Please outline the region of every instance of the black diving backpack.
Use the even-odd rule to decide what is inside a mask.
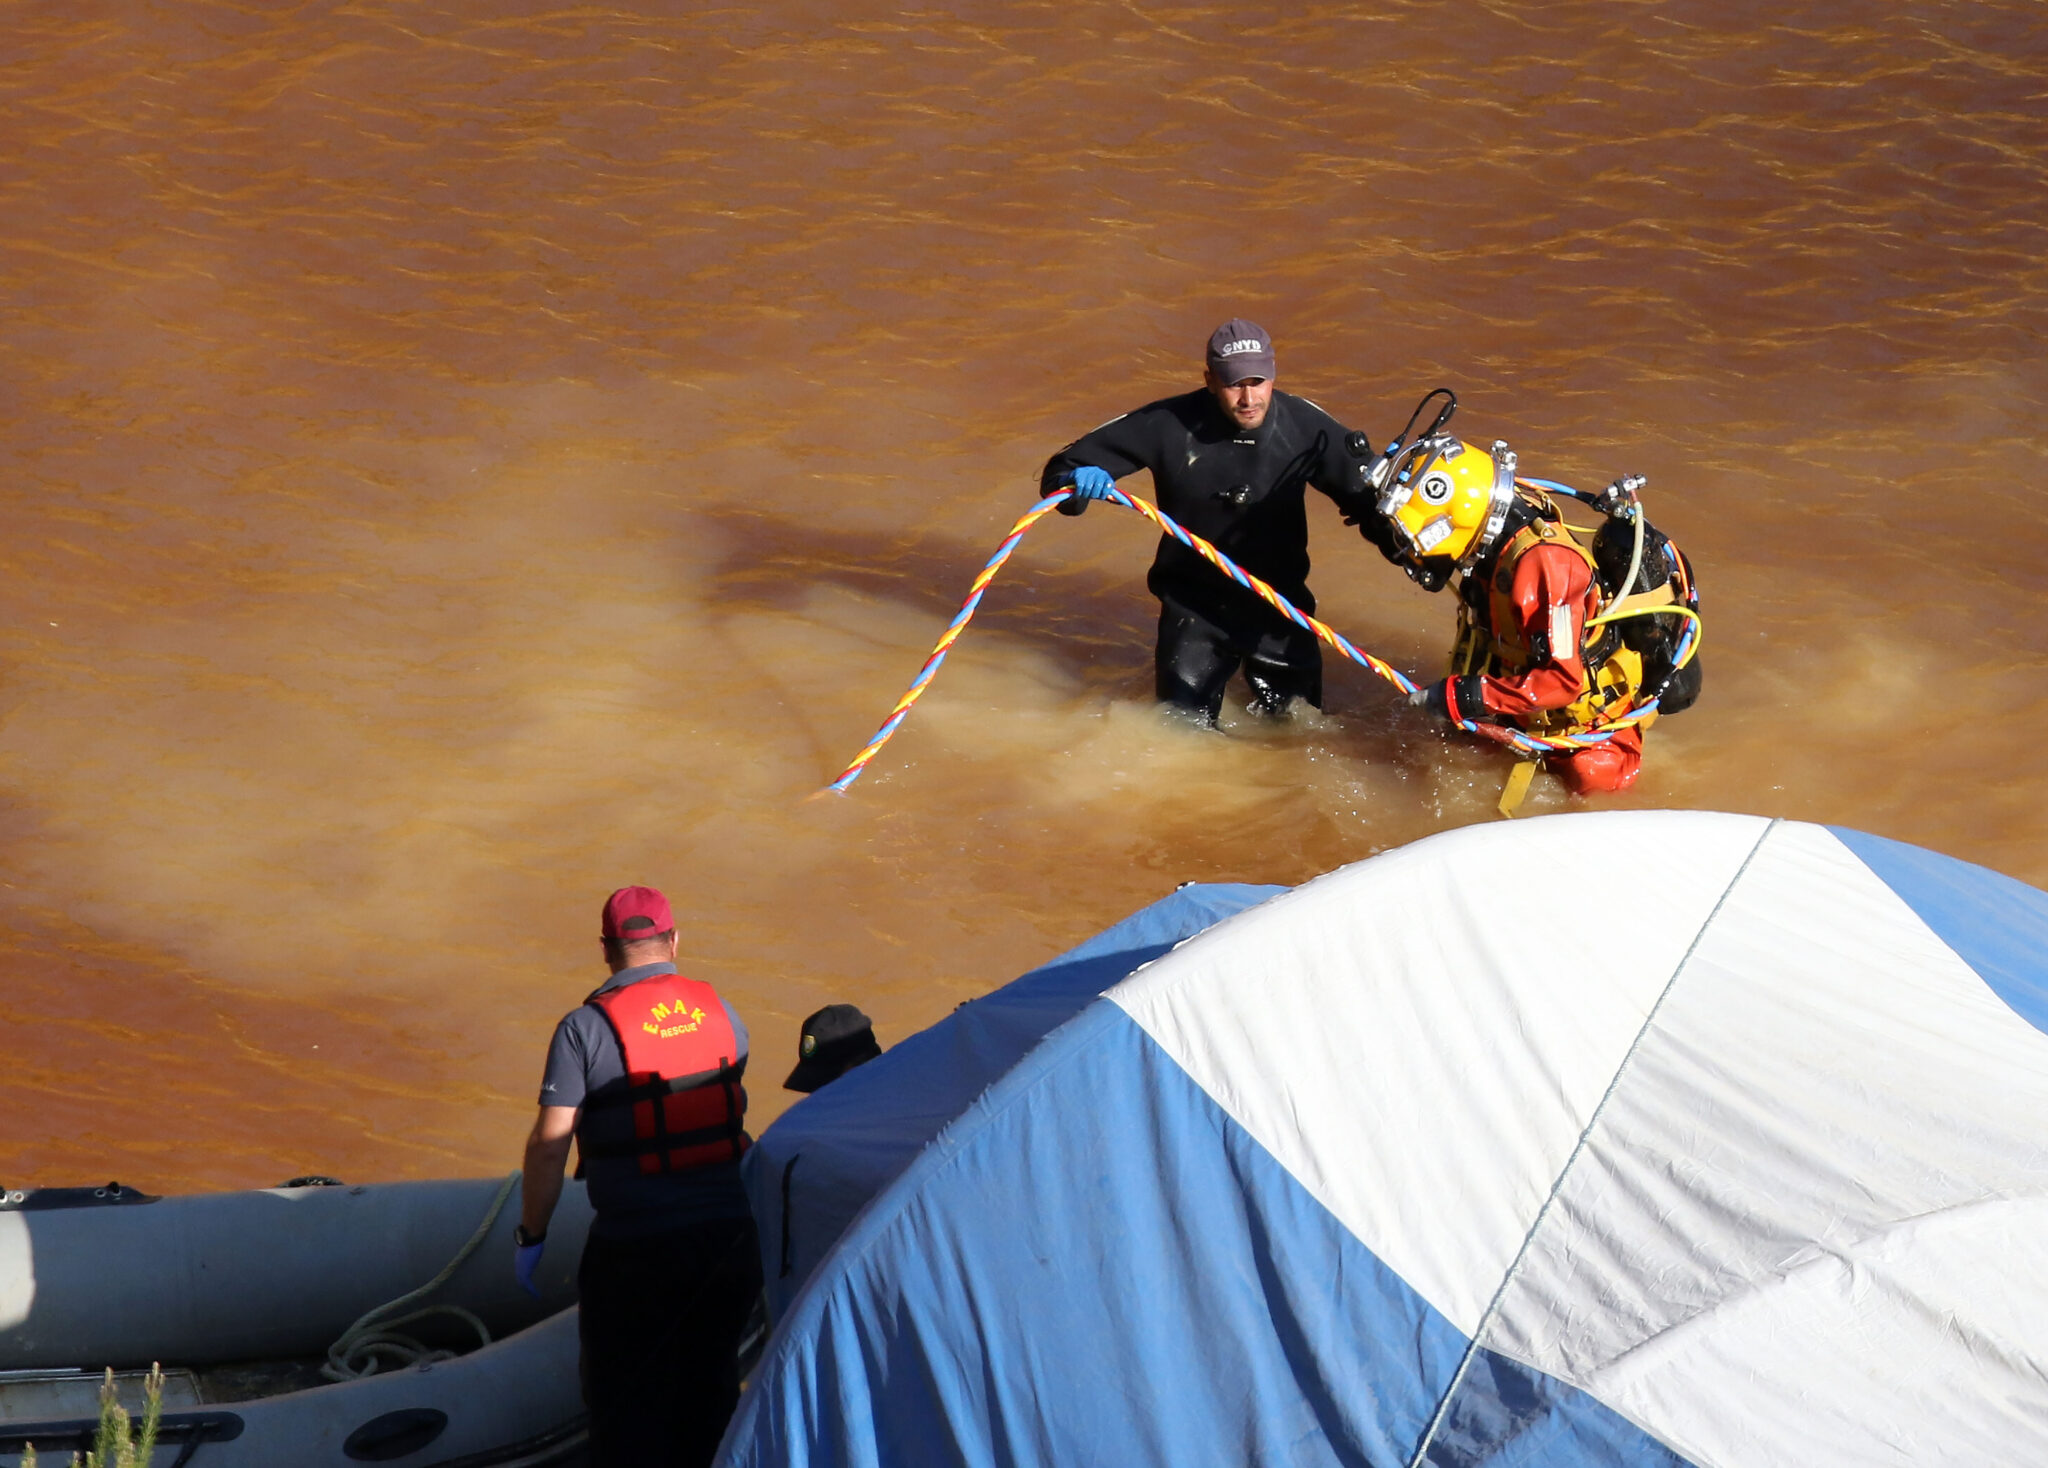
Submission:
[[[1616,517],[1605,520],[1593,537],[1592,552],[1602,593],[1610,604],[1626,596],[1654,592],[1669,586],[1673,603],[1699,614],[1698,590],[1688,558],[1669,538],[1648,523],[1644,522],[1642,562],[1631,585],[1622,588],[1635,547],[1635,527],[1629,519]],[[1621,618],[1612,628],[1624,644],[1642,657],[1644,697],[1659,696],[1658,712],[1669,715],[1685,711],[1698,699],[1704,675],[1697,654],[1682,668],[1675,667],[1689,619],[1677,611]]]

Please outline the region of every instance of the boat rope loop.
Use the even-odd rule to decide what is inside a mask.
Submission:
[[[862,750],[825,789],[843,794],[896,731],[934,678],[952,646],[975,613],[988,586],[1028,531],[1043,517],[1074,495],[1069,489],[1049,495],[1017,521],[972,584],[967,597],[902,697]],[[1350,660],[1388,682],[1405,695],[1414,694],[1418,685],[1381,659],[1362,651],[1325,623],[1301,611],[1264,581],[1245,571],[1212,544],[1190,532],[1143,498],[1113,487],[1108,501],[1138,512],[1172,538],[1196,552],[1234,582],[1253,592],[1287,618]],[[1601,721],[1595,728],[1565,735],[1533,735],[1504,726],[1454,719],[1457,728],[1533,756],[1575,750],[1603,743],[1654,714],[1660,699],[1654,696]]]
[[[491,1344],[489,1328],[471,1311],[453,1304],[436,1304],[385,1319],[442,1286],[489,1235],[521,1173],[513,1171],[502,1181],[482,1221],[453,1258],[427,1283],[362,1315],[329,1347],[320,1373],[330,1381],[344,1382],[376,1374],[379,1370],[450,1359],[459,1353],[449,1348],[430,1348],[416,1338],[399,1333],[396,1328],[438,1314],[452,1315],[477,1331],[479,1347]]]

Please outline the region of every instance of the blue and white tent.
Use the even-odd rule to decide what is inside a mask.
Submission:
[[[725,1465],[1015,1465],[2048,1464],[2048,895],[1988,871],[1859,833],[1740,816],[1637,811],[1560,816],[1448,832],[1289,890],[1191,887],[835,1083],[768,1129],[750,1171],[780,1321],[726,1440]]]

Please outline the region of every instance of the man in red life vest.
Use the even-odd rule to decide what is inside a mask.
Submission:
[[[739,1159],[751,1142],[743,1127],[748,1032],[711,985],[677,973],[677,937],[670,906],[659,890],[635,885],[611,893],[602,910],[601,941],[611,977],[558,1024],[550,1047],[535,1126],[525,1146],[522,1215],[515,1237],[517,1278],[531,1292],[573,1137],[595,1214],[578,1273],[583,1387],[590,1414],[591,1462],[596,1465],[708,1465],[738,1398],[737,1345],[762,1283],[755,1229],[739,1176]]]

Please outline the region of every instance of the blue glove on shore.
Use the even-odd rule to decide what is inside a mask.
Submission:
[[[1074,471],[1072,486],[1077,498],[1108,501],[1114,486],[1114,478],[1106,471],[1094,466],[1081,466]]]
[[[515,1277],[519,1287],[535,1298],[539,1298],[540,1291],[534,1281],[534,1274],[545,1251],[545,1240],[531,1244],[515,1245]]]

